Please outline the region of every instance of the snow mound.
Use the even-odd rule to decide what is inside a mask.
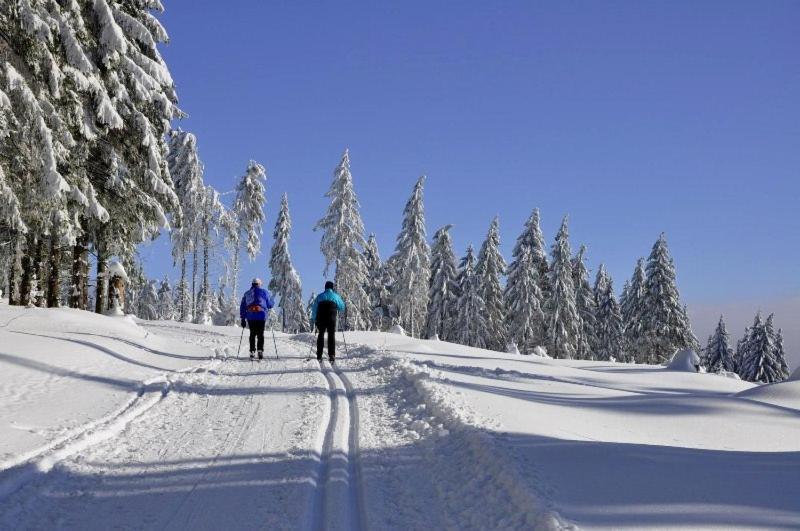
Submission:
[[[111,261],[108,265],[108,269],[106,274],[108,278],[112,278],[116,276],[120,277],[125,283],[129,283],[129,279],[125,270],[123,266],[120,262],[116,261]]]
[[[512,342],[507,345],[506,353],[519,355],[520,353],[517,344]]]
[[[688,372],[699,372],[700,359],[697,353],[690,349],[686,349],[676,352],[666,366],[667,369],[675,371]]]
[[[788,379],[787,381],[800,381],[800,367],[798,367],[791,375]]]
[[[550,359],[551,358],[548,354],[546,348],[542,346],[538,346],[533,349],[533,350],[531,354],[534,356],[542,358],[546,358]]]
[[[398,324],[394,324],[388,331],[390,333],[405,336],[407,335],[403,327]]]
[[[428,339],[431,341],[440,341],[440,336],[439,338],[438,334],[434,334],[433,336]]]
[[[795,371],[791,378],[783,382],[758,386],[741,392],[734,396],[748,399],[780,406],[800,411],[800,379],[796,379],[798,371]]]

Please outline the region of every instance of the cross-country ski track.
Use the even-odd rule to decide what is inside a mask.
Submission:
[[[239,360],[236,356],[241,329],[165,322],[118,320],[70,310],[48,310],[49,331],[39,332],[36,310],[9,309],[0,327],[0,529],[279,529],[322,530],[654,528],[796,527],[800,514],[795,498],[800,434],[797,382],[762,387],[713,375],[671,372],[659,367],[544,359],[495,352],[377,332],[347,333],[348,351],[340,341],[336,364],[314,360],[312,334],[276,334],[277,358],[269,336],[264,361],[249,361],[245,338]]]

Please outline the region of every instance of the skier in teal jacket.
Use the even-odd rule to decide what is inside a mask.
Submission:
[[[328,337],[328,355],[330,362],[335,362],[335,332],[338,313],[345,311],[345,303],[335,290],[334,282],[327,281],[325,285],[325,291],[316,297],[312,308],[311,323],[318,329],[317,348],[317,360],[321,362],[324,343],[324,336],[327,331]]]

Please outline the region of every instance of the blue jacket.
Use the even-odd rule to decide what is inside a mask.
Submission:
[[[345,304],[341,297],[336,292],[331,289],[327,289],[318,295],[315,300],[312,309],[311,321],[316,321],[319,303],[325,301],[331,301],[335,303],[339,312],[343,312],[345,309]]]
[[[244,294],[240,304],[240,318],[255,321],[266,321],[267,311],[274,306],[274,301],[267,290],[257,286],[254,286]]]

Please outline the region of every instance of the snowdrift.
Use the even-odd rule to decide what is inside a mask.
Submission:
[[[666,364],[666,368],[673,371],[692,372],[699,372],[699,369],[701,361],[697,353],[690,349],[687,349],[676,352],[670,361]]]
[[[800,411],[800,379],[794,378],[797,373],[795,370],[795,375],[790,379],[783,382],[763,385],[741,392],[737,396],[748,399],[771,404]]]

